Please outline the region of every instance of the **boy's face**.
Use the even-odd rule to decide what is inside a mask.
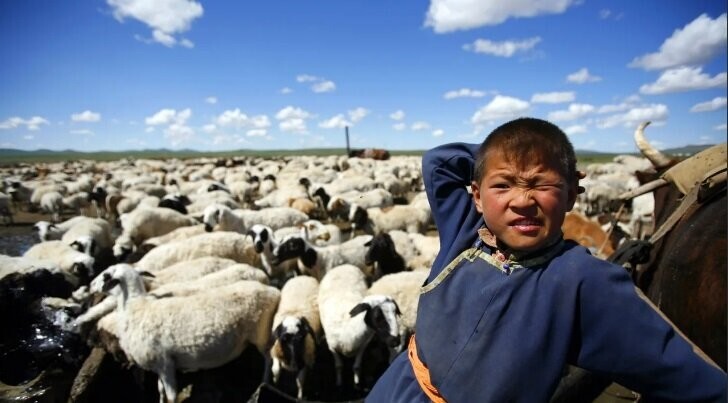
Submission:
[[[500,242],[515,250],[526,252],[534,251],[551,244],[559,237],[565,214],[573,207],[577,192],[576,182],[569,185],[557,168],[555,162],[537,162],[522,169],[515,164],[507,160],[501,152],[488,152],[485,164],[484,175],[481,183],[472,182],[472,196],[477,209],[483,216],[487,226]]]

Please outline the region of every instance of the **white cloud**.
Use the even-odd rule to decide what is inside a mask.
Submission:
[[[256,115],[256,116],[251,117],[250,122],[252,126],[253,127],[257,129],[263,129],[267,128],[271,126],[271,124],[270,120],[267,115]]]
[[[553,104],[571,102],[575,100],[575,92],[550,92],[548,93],[535,93],[531,98],[531,103],[542,103]]]
[[[589,114],[595,110],[595,107],[589,104],[579,104],[573,103],[569,105],[568,110],[563,110],[551,112],[548,115],[548,120],[555,121],[569,121],[579,119]]]
[[[690,110],[690,112],[705,112],[714,111],[719,109],[726,108],[727,103],[728,99],[725,97],[717,97],[713,99],[713,100],[696,104]]]
[[[267,130],[263,129],[253,129],[246,132],[246,135],[250,137],[263,137],[267,135]]]
[[[300,108],[295,107],[291,106],[287,106],[279,111],[276,115],[276,119],[280,120],[293,119],[295,118],[304,119],[311,117],[311,115],[306,111]]]
[[[18,117],[11,117],[0,123],[0,129],[14,129],[23,126],[25,126],[27,130],[35,131],[40,129],[40,125],[48,125],[49,123],[46,119],[39,116],[34,116],[29,119],[25,119]]]
[[[98,122],[101,118],[101,114],[93,112],[89,110],[82,111],[83,112],[71,115],[71,120],[75,122]]]
[[[432,134],[433,137],[440,137],[444,135],[445,131],[441,129],[437,129],[433,131]]]
[[[301,134],[307,134],[307,129],[306,124],[304,119],[296,118],[285,120],[279,123],[279,127],[281,131],[285,132],[289,132]]]
[[[471,44],[467,44],[463,45],[463,49],[467,51],[471,51],[475,53],[481,53],[501,57],[511,57],[518,52],[525,52],[532,49],[541,41],[541,37],[534,37],[519,41],[512,41],[495,42],[485,39],[477,39]]]
[[[639,93],[652,95],[697,90],[720,87],[725,87],[728,76],[726,72],[721,73],[711,78],[708,74],[702,72],[702,67],[681,67],[667,70],[662,73],[655,83],[642,85]]]
[[[343,128],[352,124],[347,120],[343,114],[339,114],[329,119],[319,123],[319,127],[327,129]]]
[[[485,96],[485,92],[477,90],[466,88],[461,88],[461,89],[449,91],[445,93],[443,97],[448,100],[458,98],[470,97],[473,98],[480,98]]]
[[[292,89],[288,87],[285,87],[280,90],[281,95],[282,94],[289,94],[293,92],[293,90]]]
[[[353,123],[356,123],[360,121],[370,113],[370,111],[362,107],[359,107],[352,110],[349,110],[347,113],[349,117]]]
[[[724,130],[722,131],[728,130],[728,124],[724,123],[725,124],[718,125],[714,127],[714,130]]]
[[[24,135],[23,138],[24,139],[29,141],[34,139],[34,135],[28,134],[29,135]]]
[[[126,18],[131,18],[141,21],[152,29],[152,40],[169,47],[173,46],[178,42],[173,35],[190,30],[191,22],[203,15],[203,7],[194,0],[156,0],[152,2],[145,0],[106,0],[112,9],[114,17],[121,22]],[[192,47],[193,43],[186,38],[179,42],[186,47]]]
[[[728,26],[725,12],[714,20],[704,13],[681,29],[676,29],[671,36],[663,42],[658,52],[647,54],[633,59],[628,66],[642,68],[646,70],[664,69],[687,65],[697,65],[705,62],[725,51],[728,41]]]
[[[418,122],[414,122],[411,126],[411,130],[414,131],[420,131],[429,130],[430,128],[430,124],[424,121],[416,121]]]
[[[564,130],[564,134],[565,133],[568,135],[583,134],[588,132],[588,128],[584,125],[573,125],[568,127],[567,126]]]
[[[183,39],[179,41],[179,44],[184,47],[189,48],[194,48],[194,43],[188,39],[187,38],[183,38]]]
[[[399,121],[403,120],[405,117],[405,112],[402,110],[397,110],[389,115],[389,116],[392,120]]]
[[[309,82],[313,82],[323,80],[319,78],[318,77],[306,74],[301,74],[296,77],[296,81],[300,83]]]
[[[217,130],[217,126],[214,124],[207,124],[202,127],[203,132],[210,134],[215,132]]]
[[[589,82],[594,82],[601,81],[601,77],[597,76],[594,76],[590,74],[587,68],[582,68],[576,72],[568,75],[567,77],[567,81],[579,84],[583,84]]]
[[[580,3],[580,0],[513,0],[506,2],[499,0],[431,0],[425,23],[425,27],[432,27],[436,33],[443,33],[474,28],[491,25],[497,25],[511,18],[533,17],[544,14],[559,14],[564,12],[569,6]]]
[[[334,91],[336,88],[335,82],[328,80],[316,83],[311,86],[312,91],[316,93],[321,93]]]
[[[600,19],[607,19],[612,14],[611,10],[607,9],[603,9],[599,11],[599,15]]]
[[[622,125],[629,128],[634,127],[643,122],[648,120],[657,123],[663,122],[667,120],[669,113],[667,106],[663,104],[653,104],[632,108],[627,113],[612,115],[597,121],[597,127],[604,129]]]
[[[472,123],[477,125],[499,120],[503,120],[517,117],[522,115],[530,109],[530,103],[517,98],[500,95],[496,95],[491,102],[475,112],[471,119]]]
[[[301,134],[305,134],[308,133],[306,125],[306,119],[311,118],[311,114],[304,110],[303,109],[291,106],[288,106],[278,111],[275,117],[279,121],[279,129],[284,132],[289,132]]]
[[[145,123],[149,126],[167,125],[164,131],[164,137],[168,139],[173,146],[177,146],[193,137],[195,133],[193,129],[186,124],[187,120],[191,117],[191,109],[187,108],[178,112],[174,109],[162,109],[152,116],[145,118]]]
[[[222,127],[242,128],[249,124],[249,118],[245,113],[241,112],[239,108],[232,110],[226,110],[215,119],[216,124]]]
[[[78,130],[72,130],[68,133],[82,135],[86,135],[93,136],[94,134],[95,133],[90,130],[86,129],[82,129]]]
[[[406,129],[406,124],[402,122],[398,123],[397,123],[392,126],[394,130],[398,131],[402,131]]]
[[[205,102],[209,104],[217,104],[218,100],[217,97],[213,96],[208,96],[210,97],[205,98]]]

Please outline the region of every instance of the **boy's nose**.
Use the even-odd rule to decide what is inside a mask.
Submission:
[[[529,207],[534,205],[534,201],[533,196],[529,190],[525,189],[518,189],[516,193],[511,201],[511,205],[514,207]]]

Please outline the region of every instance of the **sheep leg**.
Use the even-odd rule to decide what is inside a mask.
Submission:
[[[305,367],[298,372],[296,379],[297,391],[297,397],[300,401],[303,397],[303,387],[306,375],[307,368]]]
[[[160,403],[165,403],[165,396],[166,398],[166,402],[176,403],[177,386],[176,383],[175,369],[168,359],[165,359],[161,370],[158,374],[158,387],[160,399]]]
[[[355,358],[353,367],[354,377],[354,384],[359,387],[360,380],[360,376],[361,364],[365,350],[368,345],[372,339],[374,335],[369,335],[365,341],[359,349]]]
[[[271,369],[273,380],[274,383],[278,383],[279,376],[280,372],[280,362],[277,358],[273,358],[272,361],[272,365]]]
[[[336,379],[337,387],[341,387],[342,385],[342,374],[343,364],[342,359],[339,354],[335,351],[332,350],[333,357],[334,357],[336,373]]]

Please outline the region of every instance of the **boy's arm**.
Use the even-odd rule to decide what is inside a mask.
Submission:
[[[428,151],[424,154],[422,163],[423,179],[428,200],[432,210],[434,221],[440,235],[440,251],[434,263],[429,278],[436,276],[442,269],[446,265],[460,253],[476,240],[477,230],[483,223],[482,218],[476,211],[471,195],[467,190],[471,184],[473,167],[479,144],[453,143],[439,146]]]
[[[587,268],[591,272],[580,285],[578,350],[575,365],[593,371],[610,375],[619,383],[652,398],[681,401],[726,401],[726,373],[694,351],[693,346],[682,337],[643,294],[635,287],[626,271],[617,266],[605,264]]]

